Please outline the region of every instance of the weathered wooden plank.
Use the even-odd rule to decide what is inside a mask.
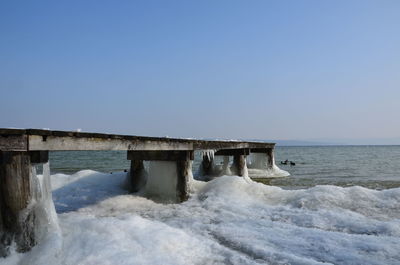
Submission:
[[[183,161],[178,161],[176,162],[177,166],[177,193],[178,201],[181,202],[188,200],[189,196],[189,177],[192,171],[192,162],[189,160],[181,160]]]
[[[35,129],[26,129],[26,134],[29,135],[37,135],[48,136],[52,135],[52,131],[51,130]]]
[[[172,161],[193,160],[194,158],[194,152],[192,151],[179,151],[173,150],[175,151],[128,151],[127,159],[130,160],[134,160],[155,161]]]
[[[250,151],[252,153],[268,153],[274,148],[251,148]]]
[[[22,135],[26,134],[26,130],[25,129],[21,129],[5,128],[0,128],[0,135]]]
[[[114,139],[108,138],[107,139],[101,138],[79,138],[67,136],[67,137],[48,136],[44,138],[42,136],[30,135],[29,138],[29,150],[33,151],[36,150],[46,150],[50,151],[67,150],[77,150],[75,151],[84,150],[192,150],[193,148],[191,143],[170,142],[155,141],[135,140]]]
[[[132,135],[118,135],[114,134],[96,133],[85,132],[69,131],[46,130],[34,129],[27,129],[25,133],[29,135],[52,136],[63,137],[86,138],[93,138],[110,139],[133,140],[140,140],[147,141],[145,140],[153,141],[157,141],[170,142],[168,141],[177,142],[187,142],[187,140],[185,139],[174,138],[162,137],[136,136]],[[6,130],[8,129],[3,129]]]
[[[246,171],[246,160],[245,155],[234,155],[233,164],[233,168],[234,174],[240,176],[244,176]]]
[[[250,151],[250,149],[248,148],[243,148],[241,149],[225,149],[219,150],[213,155],[218,156],[226,156],[243,155],[249,155]]]
[[[3,236],[0,243],[2,251],[8,252],[7,248],[9,244],[14,241],[17,247],[17,251],[22,252],[28,251],[36,244],[34,234],[35,220],[34,211],[27,209],[32,197],[32,188],[30,156],[27,152],[0,152],[1,159],[0,168],[0,187],[2,199],[1,211],[3,227]]]
[[[0,151],[27,151],[28,149],[27,136],[25,135],[0,135]]]
[[[16,151],[29,150],[33,151],[80,150],[190,150],[213,149],[217,150],[224,149],[257,148],[274,148],[274,143],[237,141],[206,140],[184,139],[161,137],[152,137],[125,135],[79,132],[42,130],[34,129],[0,129],[0,146],[2,151],[11,150]],[[27,149],[24,141],[17,137],[27,137]]]
[[[229,141],[199,141],[194,140],[193,142],[193,146],[195,150],[207,150],[212,149],[216,150],[223,149],[233,149],[248,148],[249,144],[245,142]]]
[[[47,151],[31,151],[29,152],[31,163],[39,164],[37,163],[47,163],[49,159],[49,152]]]
[[[131,160],[131,164],[129,174],[129,188],[130,192],[138,192],[146,183],[146,172],[144,167],[143,160]]]

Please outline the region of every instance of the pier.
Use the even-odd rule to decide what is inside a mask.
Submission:
[[[127,159],[131,161],[129,176],[130,192],[136,192],[140,189],[145,169],[143,161],[168,161],[176,164],[176,196],[177,202],[182,202],[188,199],[189,195],[188,184],[194,158],[194,151],[204,151],[211,150],[215,156],[233,157],[233,174],[243,177],[247,170],[246,157],[251,153],[256,153],[264,159],[266,169],[273,167],[274,161],[273,152],[275,144],[262,142],[182,139],[162,137],[153,137],[92,133],[30,129],[0,129],[0,258],[5,249],[15,241],[18,252],[27,252],[37,243],[35,239],[34,230],[36,218],[33,210],[35,201],[34,196],[35,182],[32,178],[31,165],[47,163],[49,159],[49,151],[87,151],[120,150],[127,151]],[[202,167],[204,174],[211,174],[213,158],[205,152],[203,156]]]

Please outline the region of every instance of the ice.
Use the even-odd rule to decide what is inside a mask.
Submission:
[[[122,187],[125,177],[124,173],[105,174],[92,171],[83,171],[70,176],[58,174],[52,175],[54,200],[57,209],[62,241],[61,250],[54,253],[54,241],[46,238],[30,252],[25,254],[13,253],[10,257],[0,260],[0,264],[64,264],[234,264],[400,264],[400,188],[379,191],[358,187],[319,186],[301,190],[286,190],[250,181],[245,178],[234,176],[223,176],[207,182],[192,181],[193,194],[189,200],[180,204],[168,204],[157,202],[140,196],[129,194]],[[174,170],[171,164],[159,164],[153,173],[163,173],[161,168],[170,172]],[[57,230],[56,226],[49,226],[48,230]]]
[[[149,169],[147,182],[145,188],[145,192],[146,196],[155,198],[159,200],[175,202],[177,196],[176,192],[177,182],[177,169],[176,162],[164,161],[149,161]]]
[[[55,264],[62,250],[62,240],[61,231],[58,222],[58,218],[52,198],[52,193],[50,177],[50,169],[48,161],[47,163],[43,164],[43,175],[37,175],[35,166],[32,167],[33,191],[33,198],[30,204],[35,214],[35,226],[34,230],[35,240],[40,243],[30,251],[24,255],[14,253],[14,257],[10,258],[11,263],[19,261],[15,264],[27,265],[32,264]]]
[[[206,149],[208,150],[202,150],[201,152],[202,156],[207,156],[209,160],[213,160],[214,158],[214,157],[216,150],[210,149]]]
[[[272,164],[272,168],[269,168],[268,163],[267,155],[264,153],[251,153],[247,160],[250,162],[248,168],[250,178],[251,177],[263,178],[267,178],[286,177],[290,175],[290,173],[281,169],[275,164],[275,160],[273,156],[272,160],[273,158]]]

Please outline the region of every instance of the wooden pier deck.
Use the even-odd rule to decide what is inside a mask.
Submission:
[[[272,168],[274,162],[273,153],[275,143],[256,142],[252,141],[180,139],[176,138],[123,135],[79,132],[30,129],[0,129],[0,257],[7,255],[9,246],[15,242],[18,252],[24,252],[30,250],[37,242],[34,233],[36,222],[34,207],[36,186],[31,171],[32,165],[47,163],[49,151],[83,151],[122,150],[127,151],[127,159],[132,161],[128,177],[131,191],[136,192],[143,186],[145,171],[143,161],[169,161],[176,164],[176,201],[181,202],[187,200],[189,196],[188,184],[192,169],[192,162],[195,150],[213,150],[214,154],[227,157],[233,156],[233,174],[243,176],[246,171],[246,156],[253,152],[264,155],[266,168]],[[205,175],[212,174],[213,157],[203,155],[202,169]]]
[[[205,150],[209,149],[218,150],[222,149],[261,148],[273,148],[275,144],[273,143],[241,141],[213,140],[205,140],[185,139],[162,137],[152,137],[93,133],[64,131],[58,131],[31,129],[0,129],[0,151],[55,151],[78,150],[112,150],[143,151],[194,150]]]

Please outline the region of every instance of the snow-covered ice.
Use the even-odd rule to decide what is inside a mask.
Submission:
[[[248,163],[248,169],[249,175],[250,177],[265,178],[269,178],[286,177],[290,175],[290,173],[286,171],[281,169],[275,164],[275,160],[273,156],[272,159],[272,168],[269,167],[267,155],[264,153],[252,153],[247,157]]]
[[[400,264],[400,188],[379,191],[358,187],[343,188],[334,186],[322,186],[301,190],[287,190],[253,182],[248,179],[235,176],[223,176],[206,183],[193,181],[194,192],[189,200],[180,204],[157,203],[144,197],[128,194],[123,185],[126,173],[105,174],[86,170],[72,175],[55,174],[51,176],[54,202],[58,213],[59,231],[57,226],[50,226],[48,234],[53,236],[46,238],[29,253],[22,254],[12,253],[10,257],[0,260],[0,264],[8,265],[15,264],[27,265],[42,264],[174,264],[359,264]]]

